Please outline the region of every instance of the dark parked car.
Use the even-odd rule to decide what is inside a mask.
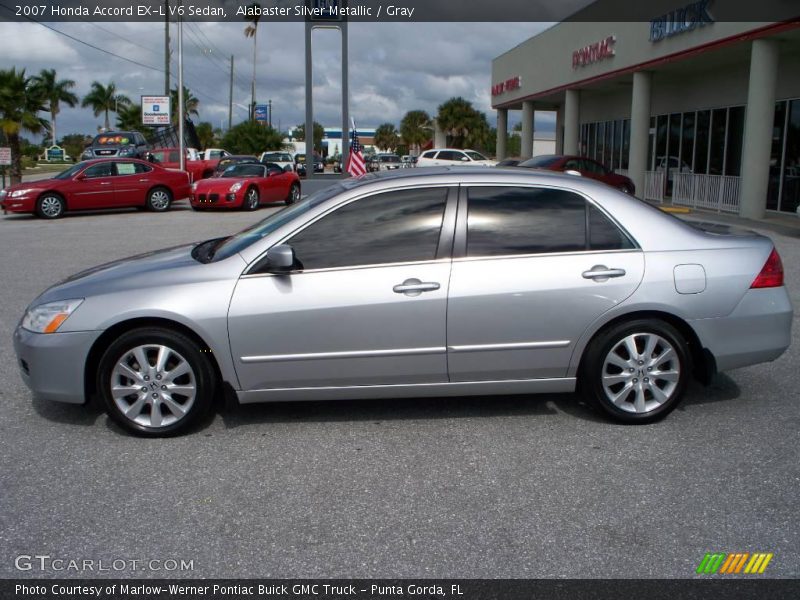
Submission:
[[[544,169],[554,171],[575,171],[586,177],[600,181],[631,195],[635,195],[635,187],[633,183],[628,177],[613,172],[600,163],[590,158],[566,155],[540,155],[519,163],[517,167]]]
[[[518,166],[521,160],[514,158],[508,158],[498,162],[496,166],[499,167],[509,167]]]
[[[299,176],[306,176],[306,154],[295,154],[295,170]],[[315,153],[314,158],[314,173],[324,173],[324,162],[322,157]]]
[[[96,135],[90,146],[85,149],[81,157],[82,161],[96,158],[108,158],[113,157],[146,159],[150,148],[142,133],[137,132],[108,132]]]

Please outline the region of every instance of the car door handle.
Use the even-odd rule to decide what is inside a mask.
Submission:
[[[395,285],[392,290],[396,293],[401,293],[410,296],[417,296],[426,291],[434,291],[440,289],[440,284],[436,282],[423,282],[418,279],[413,278],[405,280],[402,284]]]
[[[610,278],[623,276],[627,273],[624,269],[616,268],[609,268],[604,265],[595,265],[590,270],[582,272],[582,277],[586,279],[593,279],[594,281],[601,282],[606,281]]]
[[[111,185],[111,182],[98,182],[100,186],[101,185]]]
[[[141,178],[137,181],[142,182],[147,182],[150,180],[147,178]]]

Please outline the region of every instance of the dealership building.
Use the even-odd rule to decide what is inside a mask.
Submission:
[[[492,105],[497,111],[497,157],[505,158],[509,110],[522,111],[522,156],[532,155],[535,110],[556,111],[556,152],[590,157],[633,179],[639,197],[760,218],[768,211],[795,213],[800,205],[800,23],[796,18],[757,22],[734,21],[722,0],[702,0],[687,4],[678,0],[671,10],[661,10],[638,22],[563,21],[495,58],[492,65]],[[596,14],[613,14],[614,0],[599,0],[589,7]],[[764,0],[760,4],[800,13],[798,3]]]

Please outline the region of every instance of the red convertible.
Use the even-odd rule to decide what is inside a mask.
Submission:
[[[299,176],[291,170],[287,171],[272,163],[241,163],[231,165],[219,176],[201,180],[192,185],[191,205],[196,210],[208,208],[256,210],[262,203],[267,203],[284,201],[289,205],[300,199],[301,192]]]
[[[115,159],[88,160],[77,164],[50,179],[21,183],[0,191],[0,206],[7,212],[33,213],[43,218],[54,219],[62,216],[66,211],[108,208],[137,207],[159,212],[168,211],[173,200],[179,200],[190,196],[190,184],[188,175],[184,172],[168,170],[139,159]]]

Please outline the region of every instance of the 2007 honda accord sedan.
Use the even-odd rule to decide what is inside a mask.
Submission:
[[[339,182],[235,235],[155,252],[93,268],[55,285],[32,302],[13,335],[22,377],[37,397],[76,404],[99,395],[112,419],[142,436],[181,432],[209,410],[218,391],[234,392],[239,402],[569,392],[578,388],[612,417],[627,423],[647,423],[667,415],[678,404],[691,376],[706,381],[716,372],[777,359],[789,347],[792,309],[783,281],[781,260],[769,238],[747,232],[706,232],[599,182],[564,174],[464,167],[405,170]]]

